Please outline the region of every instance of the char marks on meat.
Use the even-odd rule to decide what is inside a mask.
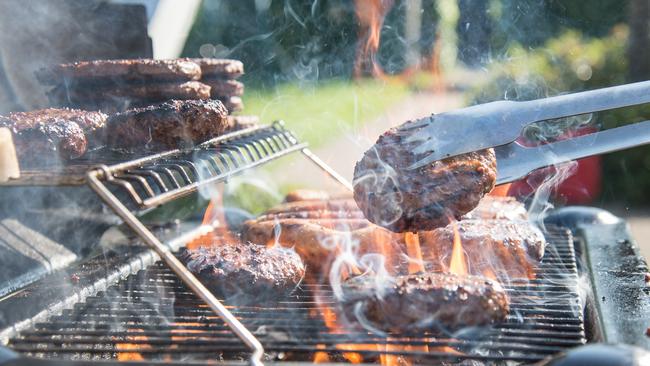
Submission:
[[[504,289],[496,282],[482,277],[472,276],[460,276],[448,273],[419,273],[400,276],[377,283],[372,276],[363,276],[352,278],[343,284],[343,312],[349,321],[360,323],[371,330],[375,329],[386,332],[402,332],[429,330],[434,331],[452,331],[471,326],[483,326],[504,321],[509,313],[509,300]]]
[[[221,102],[214,100],[171,100],[171,101],[149,107],[132,109],[125,112],[112,115],[107,122],[105,141],[111,147],[130,149],[153,148],[177,148],[203,142],[213,137],[218,136],[228,129],[227,111]]]
[[[277,299],[292,292],[300,283],[305,273],[305,268],[299,256],[293,251],[277,247],[268,248],[262,245],[237,243],[238,244],[222,244],[184,251],[181,255],[181,259],[191,272],[195,273],[208,288],[216,294],[240,302],[259,301]]]
[[[410,166],[425,157],[412,153],[414,146],[404,141],[408,136],[418,133],[418,128],[411,127],[411,121],[403,125],[389,130],[380,137],[372,148],[367,151],[355,167],[354,176],[354,198],[368,219],[374,223],[396,232],[430,230],[447,225],[451,219],[457,219],[476,207],[480,199],[494,187],[496,180],[496,158],[493,149],[483,150],[433,162],[417,169],[409,170]]]
[[[454,225],[456,225],[464,251],[468,261],[470,274],[481,275],[487,272],[492,272],[503,282],[518,278],[527,278],[531,279],[535,277],[535,267],[543,258],[546,242],[544,236],[540,230],[528,221],[492,220],[464,220],[432,231],[419,233],[420,243],[425,254],[425,261],[428,262],[432,271],[447,271],[452,252],[454,236]]]

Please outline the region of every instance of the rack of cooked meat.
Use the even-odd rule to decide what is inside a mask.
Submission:
[[[243,74],[243,64],[236,60],[210,59],[185,59],[163,60],[138,59],[89,61],[58,65],[37,71],[36,77],[44,86],[52,88],[46,92],[50,100],[51,108],[25,112],[16,112],[0,117],[0,127],[7,127],[11,130],[20,164],[27,167],[47,167],[72,164],[81,160],[91,151],[102,150],[92,156],[101,160],[102,155],[122,153],[122,160],[127,160],[135,152],[152,152],[192,146],[227,132],[253,126],[258,122],[255,116],[240,116],[230,114],[242,109],[243,84],[235,79]]]

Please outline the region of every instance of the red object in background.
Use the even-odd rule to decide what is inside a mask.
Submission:
[[[552,190],[552,198],[557,201],[567,204],[587,204],[592,202],[600,194],[602,186],[601,177],[602,179],[601,156],[593,156],[576,161],[578,162],[572,174],[561,182]],[[527,197],[532,195],[550,174],[554,174],[555,170],[552,168],[548,169],[544,169],[534,172],[526,178],[517,182],[513,182],[508,192],[508,196],[523,197]],[[563,138],[584,135],[598,131],[593,127],[586,127],[565,135]]]

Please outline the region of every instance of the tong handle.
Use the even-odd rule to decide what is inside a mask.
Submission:
[[[551,119],[566,117],[642,104],[650,103],[650,81],[639,82],[569,94],[540,99],[524,102],[518,106],[523,114],[521,120],[523,124],[522,127],[533,122]]]
[[[647,144],[650,144],[650,120],[572,138],[534,147],[525,147],[514,142],[496,148],[498,174],[497,179],[497,184],[505,184],[525,177],[531,172],[537,169],[595,155],[618,151]]]

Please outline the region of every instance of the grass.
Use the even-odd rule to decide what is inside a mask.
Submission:
[[[354,82],[341,80],[334,80],[311,85],[283,84],[272,90],[256,90],[247,89],[244,98],[245,109],[244,114],[258,115],[264,124],[279,119],[284,120],[288,128],[295,132],[302,141],[309,142],[312,147],[322,146],[329,140],[352,130],[380,115],[389,107],[404,98],[408,92],[407,86],[401,83],[395,82],[369,79]]]

